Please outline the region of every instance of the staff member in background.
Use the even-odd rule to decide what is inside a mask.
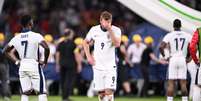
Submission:
[[[74,42],[76,45],[76,49],[75,47],[74,53],[77,53],[75,55],[77,59],[77,73],[80,73],[82,70],[82,64],[84,60],[84,51],[82,46],[83,40],[84,39],[79,37],[75,39]]]
[[[75,50],[76,46],[73,40],[74,38],[74,32],[70,29],[65,29],[64,32],[65,32],[64,36],[65,40],[58,44],[58,45],[56,53],[56,69],[60,74],[60,79],[62,94],[62,101],[70,101],[69,97],[72,92],[73,84],[74,81],[76,76],[76,70],[78,59],[77,60]]]
[[[131,72],[131,76],[136,79],[137,77],[137,84],[138,92],[138,96],[140,96],[140,92],[141,94],[143,80],[141,79],[139,78],[141,78],[140,71],[140,65],[141,57],[143,52],[146,47],[146,46],[143,42],[142,44],[142,39],[140,35],[139,34],[135,34],[132,38],[133,42],[128,48],[128,56],[133,66],[132,65]]]
[[[2,87],[1,91],[0,91],[3,97],[4,101],[10,101],[11,94],[9,84],[9,71],[8,62],[5,56],[5,54],[4,56],[2,52],[5,42],[4,44],[5,38],[5,37],[3,33],[0,33],[0,51],[1,49],[0,56],[0,75],[1,87]]]
[[[149,83],[149,71],[150,61],[152,60],[156,62],[157,63],[163,64],[167,64],[167,62],[162,60],[159,60],[155,54],[154,54],[152,46],[154,41],[152,37],[151,36],[147,36],[146,38],[145,36],[144,43],[146,44],[147,48],[143,51],[142,55],[141,59],[142,57],[140,64],[141,70],[143,77],[144,81],[142,91],[140,95],[142,97],[146,97],[149,95],[147,94]]]
[[[121,44],[119,48],[117,48],[117,52],[118,60],[117,58],[118,68],[118,85],[119,87],[117,88],[121,88],[122,85],[124,91],[124,95],[129,95],[131,92],[130,84],[129,79],[128,70],[130,62],[128,58],[127,51],[126,52],[128,45],[128,37],[126,35],[122,35],[121,38]]]

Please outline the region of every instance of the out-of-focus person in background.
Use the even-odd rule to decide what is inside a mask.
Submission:
[[[80,73],[82,70],[82,64],[84,60],[84,52],[82,44],[83,42],[83,38],[79,37],[75,39],[74,42],[76,45],[76,49],[75,47],[74,53],[77,53],[75,55],[77,59],[77,73]]]
[[[147,46],[145,50],[143,51],[140,64],[142,66],[140,66],[142,74],[144,81],[142,91],[140,95],[140,97],[147,97],[148,95],[147,93],[149,85],[149,68],[151,60],[152,60],[157,63],[163,64],[167,64],[167,62],[163,60],[158,59],[156,55],[154,53],[153,48],[153,44],[154,40],[151,36],[147,36],[146,38],[145,36],[144,42],[146,45]]]
[[[118,71],[118,89],[124,88],[123,89],[124,96],[125,95],[130,95],[131,91],[131,89],[129,79],[129,74],[128,74],[129,72],[130,62],[128,58],[127,50],[128,46],[128,41],[129,41],[127,36],[126,35],[122,35],[121,38],[121,43],[120,47],[117,48],[117,55]],[[120,91],[119,93],[121,93]]]
[[[69,96],[71,95],[74,81],[76,77],[77,63],[79,63],[79,59],[76,58],[76,51],[75,53],[76,46],[74,42],[74,34],[73,30],[69,29],[65,29],[64,32],[64,40],[59,43],[57,47],[56,56],[56,71],[60,73],[60,79],[62,95],[62,101],[70,101]]]
[[[142,39],[140,35],[138,34],[134,34],[132,38],[133,42],[128,48],[127,52],[128,54],[128,56],[133,66],[132,67],[130,71],[131,75],[132,78],[137,79],[137,84],[138,92],[137,96],[140,96],[143,84],[143,81],[141,77],[140,67],[140,63],[142,55],[143,52],[146,47],[146,46],[142,41]]]
[[[5,37],[3,33],[0,33],[0,51],[1,49],[0,56],[0,82],[2,89],[1,91],[0,91],[3,97],[4,101],[10,101],[11,94],[9,84],[9,71],[8,62],[5,56],[2,52],[3,48],[5,44]]]
[[[196,65],[197,68],[196,69],[195,83],[193,87],[193,96],[192,101],[200,101],[201,95],[200,96],[201,88],[201,69],[200,67],[201,57],[200,53],[201,55],[201,40],[200,42],[201,38],[200,40],[201,36],[200,38],[201,34],[201,27],[200,27],[198,28],[197,28],[195,32],[193,34],[192,41],[191,39],[189,50],[190,50],[190,54],[192,58],[192,59]]]
[[[42,70],[44,70],[44,74],[46,78],[47,90],[48,94],[49,92],[49,87],[54,81],[55,79],[56,81],[58,74],[57,76],[56,70],[55,66],[56,67],[55,57],[56,53],[56,45],[54,44],[54,40],[51,34],[47,34],[43,36],[45,37],[44,38],[48,45],[50,49],[50,52],[47,64],[47,67]]]
[[[194,88],[198,88],[194,86],[196,86],[195,83],[197,70],[199,67],[195,64],[193,60],[191,60],[187,65],[188,71],[190,74],[191,79],[190,80],[190,84],[189,95],[189,99],[192,100],[193,98],[194,92],[195,92]]]

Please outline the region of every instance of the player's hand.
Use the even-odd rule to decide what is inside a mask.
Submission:
[[[14,63],[19,67],[20,67],[20,60],[19,60]]]
[[[159,59],[159,63],[164,65],[169,63],[167,62],[169,61],[166,61],[161,59],[160,61]]]
[[[93,56],[91,56],[87,58],[87,62],[88,61],[90,65],[94,66],[95,64],[95,58],[94,60]]]
[[[197,63],[196,64],[198,68],[200,67],[200,63],[199,62]]]
[[[37,61],[39,64],[40,65],[43,67],[45,67],[47,63],[48,62],[42,61]]]

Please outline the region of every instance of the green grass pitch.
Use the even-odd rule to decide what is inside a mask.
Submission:
[[[129,97],[131,98],[121,97],[117,97],[116,96],[115,101],[166,101],[166,97],[155,97],[143,98]],[[88,98],[84,96],[74,96],[70,98],[74,101],[98,101],[97,97],[92,98]],[[61,97],[59,96],[48,96],[48,101],[61,101]],[[11,101],[20,101],[20,96],[12,96],[12,97]],[[31,96],[30,99],[30,101],[38,101],[38,98],[35,96]],[[177,98],[173,101],[181,101],[181,99],[179,98]],[[3,101],[1,98],[0,101]]]

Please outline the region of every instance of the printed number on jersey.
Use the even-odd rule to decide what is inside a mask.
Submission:
[[[176,50],[181,49],[179,50],[183,50],[183,49],[185,42],[185,38],[175,38],[174,41],[175,39],[176,46]]]
[[[102,51],[105,45],[102,41],[101,45],[101,49]]]
[[[21,41],[21,45],[24,46],[24,59],[26,56],[28,43],[27,39],[26,41]]]

